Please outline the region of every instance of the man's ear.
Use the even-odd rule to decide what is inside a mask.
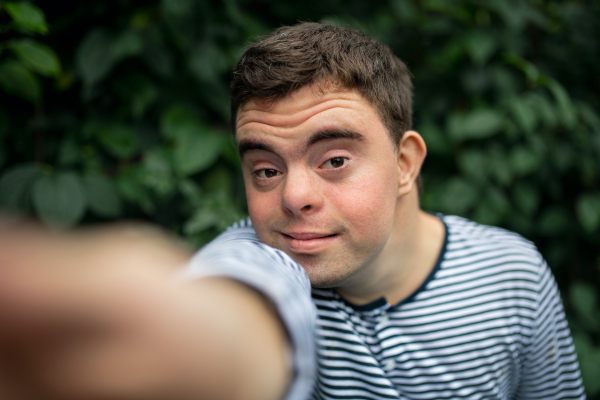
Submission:
[[[427,153],[427,149],[423,139],[416,131],[406,131],[400,141],[398,148],[398,167],[399,171],[398,196],[404,196],[416,188],[416,180],[419,174],[422,165]]]

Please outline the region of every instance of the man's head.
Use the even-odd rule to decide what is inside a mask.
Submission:
[[[393,54],[389,47],[357,30],[340,26],[311,23],[302,23],[294,26],[281,27],[249,47],[235,68],[230,90],[232,123],[234,131],[239,107],[251,99],[258,99],[270,102],[280,100],[300,88],[317,83],[324,84],[323,91],[339,88],[358,91],[376,109],[394,142],[398,143],[404,132],[410,129],[412,124],[412,85],[409,70],[403,62]]]
[[[250,216],[261,241],[286,252],[305,268],[314,286],[325,287],[350,285],[363,278],[391,244],[389,239],[397,236],[397,222],[418,209],[415,183],[425,152],[425,146],[417,132],[407,131],[411,122],[411,86],[408,69],[382,44],[358,31],[329,25],[301,24],[290,28],[281,28],[250,47],[236,68],[231,90],[234,128],[241,158]]]

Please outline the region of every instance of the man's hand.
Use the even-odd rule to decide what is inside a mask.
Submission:
[[[163,234],[140,227],[118,226],[109,228],[58,234],[53,234],[34,228],[0,228],[0,398],[8,399],[276,399],[283,396],[290,373],[286,360],[287,338],[276,316],[261,296],[245,286],[226,279],[206,279],[188,283],[177,282],[174,278],[177,268],[189,261],[190,253]]]

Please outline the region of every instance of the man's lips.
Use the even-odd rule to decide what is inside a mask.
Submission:
[[[281,235],[286,242],[290,250],[297,253],[313,253],[321,251],[328,247],[334,241],[340,236],[337,234],[306,232],[285,232],[287,233],[280,232]]]

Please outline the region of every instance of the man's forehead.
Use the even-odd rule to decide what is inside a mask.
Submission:
[[[346,108],[363,107],[369,104],[357,91],[343,89],[323,91],[321,86],[311,85],[302,88],[281,99],[273,101],[258,99],[252,99],[241,106],[236,118],[236,131],[251,123],[257,123],[275,127],[290,128],[297,126],[319,113],[338,107]],[[358,104],[363,102],[367,104]]]

